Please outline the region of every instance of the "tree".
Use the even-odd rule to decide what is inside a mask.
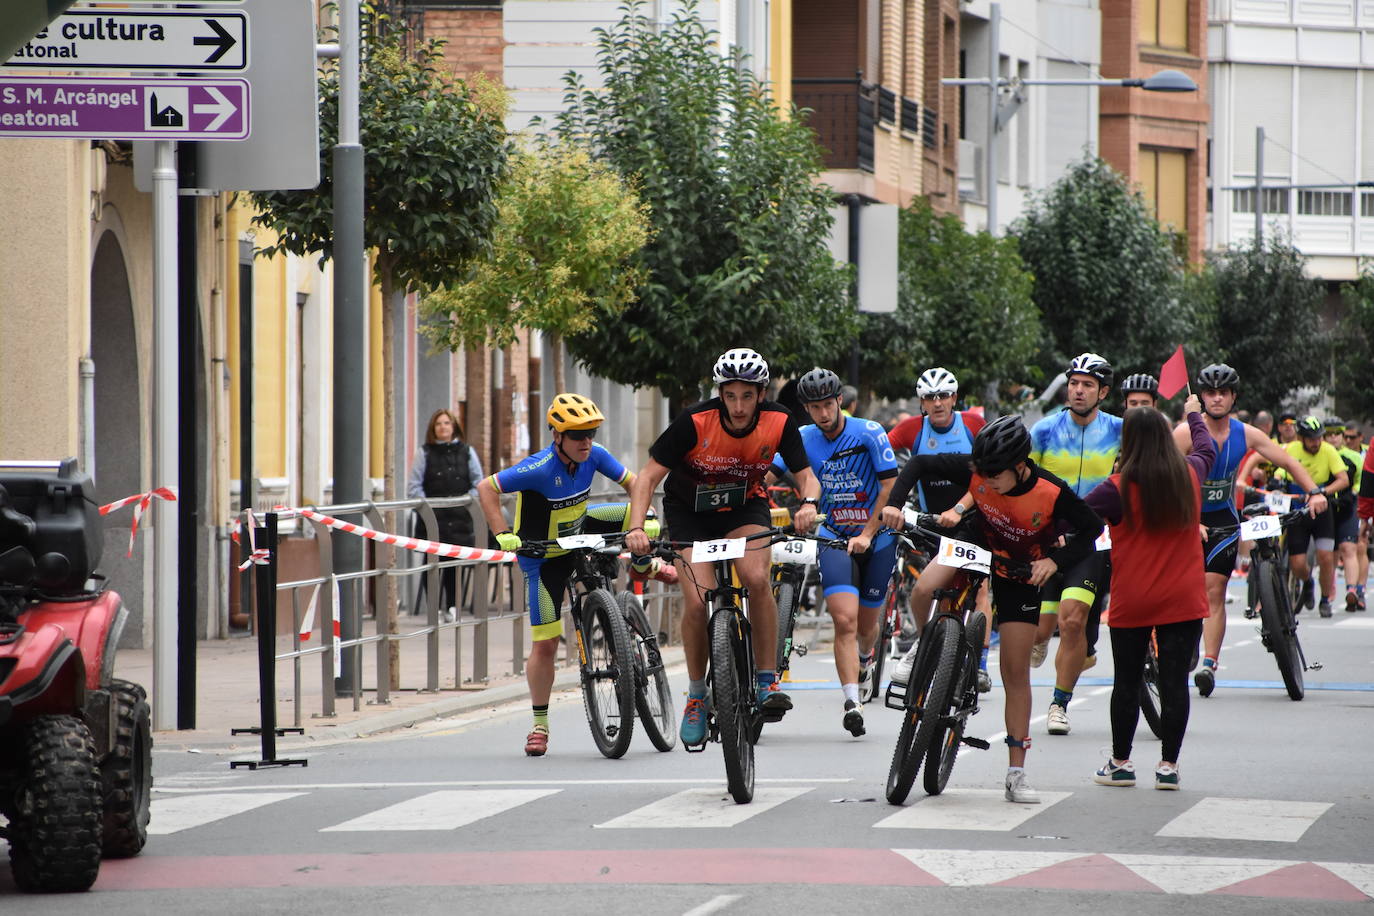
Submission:
[[[598,374],[622,384],[655,386],[678,405],[694,400],[715,357],[730,346],[751,346],[763,353],[777,373],[803,371],[852,340],[858,325],[847,297],[849,269],[836,265],[828,250],[830,189],[816,183],[822,160],[813,135],[797,116],[785,117],[743,61],[719,56],[717,38],[702,27],[695,2],[690,2],[665,26],[651,21],[632,1],[617,24],[599,33],[597,57],[606,88],[591,91],[572,73],[566,79],[565,108],[553,127],[564,140],[580,143],[636,185],[650,212],[653,236],[639,260],[647,276],[634,303],[621,315],[566,338],[571,353]]]
[[[1365,263],[1358,281],[1342,285],[1341,289],[1345,310],[1337,336],[1333,356],[1337,408],[1348,418],[1374,418],[1374,263]]]
[[[650,236],[647,212],[634,190],[606,165],[591,161],[584,149],[570,145],[539,144],[516,154],[510,176],[501,185],[498,198],[498,217],[490,256],[476,261],[471,272],[459,283],[432,292],[422,303],[426,334],[438,345],[451,349],[488,345],[506,346],[515,340],[517,326],[541,330],[553,340],[556,386],[564,390],[559,336],[589,331],[594,322],[622,312],[646,276],[635,259]]]
[[[1027,380],[1041,335],[1039,317],[1032,298],[1033,279],[1020,260],[1014,240],[998,240],[985,233],[968,233],[957,217],[937,215],[926,200],[920,198],[899,215],[899,301],[894,314],[865,314],[860,351],[861,373],[880,397],[911,398],[921,371],[939,364],[954,372],[964,392],[979,395],[988,385],[1004,380]]]
[[[1101,159],[1087,157],[1074,164],[1060,180],[1033,200],[1025,216],[1011,226],[1022,258],[1035,277],[1034,302],[1040,311],[1044,329],[1040,365],[1049,375],[1061,371],[1072,356],[1085,351],[1099,352],[1121,372],[1156,371],[1179,344],[1196,337],[1203,319],[1182,295],[1184,268],[1169,235],[1160,228],[1138,191]]]
[[[1323,283],[1304,276],[1305,257],[1282,236],[1271,232],[1260,244],[1209,253],[1206,282],[1215,312],[1215,354],[1199,354],[1199,364],[1224,361],[1237,370],[1241,379],[1236,406],[1249,410],[1274,409],[1290,399],[1298,386],[1326,386],[1330,354],[1328,342],[1321,333],[1320,314],[1325,294]]]

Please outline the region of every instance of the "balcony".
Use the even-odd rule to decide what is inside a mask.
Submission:
[[[793,80],[793,98],[798,108],[810,109],[806,118],[824,152],[824,165],[827,170],[856,169],[870,173],[874,171],[875,126],[879,123],[913,134],[922,135],[928,146],[934,141],[934,113],[910,99],[898,96],[889,89],[857,79],[800,78]]]

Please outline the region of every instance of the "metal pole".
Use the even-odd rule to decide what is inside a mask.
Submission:
[[[1263,236],[1263,202],[1264,162],[1263,153],[1265,133],[1265,129],[1261,126],[1256,128],[1256,155],[1255,159],[1256,171],[1255,196],[1255,236],[1256,248],[1262,244]]]
[[[175,141],[155,141],[152,178],[154,238],[153,265],[153,334],[154,338],[153,447],[152,486],[173,487],[178,486],[177,292],[178,175],[175,158]],[[154,730],[174,729],[178,705],[176,676],[177,658],[177,583],[178,516],[177,505],[155,499],[153,547],[154,551],[153,726]]]
[[[988,73],[987,150],[985,154],[987,193],[987,232],[994,237],[999,236],[997,192],[999,166],[998,145],[998,123],[997,112],[999,100],[1000,26],[1001,4],[993,1],[990,5],[988,43]]]
[[[194,729],[196,724],[196,665],[198,564],[196,539],[199,498],[197,486],[197,407],[195,399],[197,323],[199,314],[197,260],[197,197],[187,195],[178,199],[178,283],[180,304],[178,311],[178,424],[180,432],[178,447],[178,514],[177,729]],[[178,153],[178,186],[184,180],[189,187],[195,187],[195,144],[181,144]]]
[[[363,502],[364,459],[363,413],[366,403],[363,381],[367,365],[364,344],[366,328],[365,311],[368,288],[364,242],[364,155],[360,140],[359,117],[360,29],[359,0],[341,0],[339,5],[340,25],[338,142],[333,152],[334,205],[333,452],[334,504]],[[362,541],[348,534],[336,533],[334,542],[337,571],[355,571],[361,569]],[[361,626],[359,604],[351,598],[357,582],[341,583],[342,635],[346,639],[359,637]],[[357,672],[356,653],[345,653],[343,669],[335,683],[337,695],[351,695]]]

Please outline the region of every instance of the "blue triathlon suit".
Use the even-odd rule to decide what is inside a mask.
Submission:
[[[877,505],[881,481],[898,475],[894,452],[881,425],[866,419],[845,416],[844,425],[833,441],[814,425],[803,426],[800,431],[807,457],[821,484],[819,512],[827,518],[818,533],[826,538],[850,538],[860,535],[870,518],[883,507]],[[895,563],[896,534],[888,529],[879,529],[865,554],[854,556],[838,548],[822,547],[817,555],[825,596],[839,593],[857,595],[861,607],[879,607],[883,602]],[[779,459],[775,458],[774,470],[780,473]]]
[[[921,434],[912,451],[912,455],[959,453],[971,453],[974,435],[965,423],[961,412],[954,412],[952,422],[948,428],[941,432],[930,420],[930,416],[926,416],[921,427]],[[925,481],[919,481],[917,485],[918,502],[922,512],[942,512],[950,508],[953,504],[932,508],[933,503],[928,500]],[[954,496],[954,502],[963,496],[963,491]]]
[[[622,486],[630,472],[603,446],[595,443],[587,460],[570,469],[552,444],[489,478],[501,493],[518,493],[514,532],[524,540],[547,540],[581,533],[593,478],[598,472]],[[572,569],[572,554],[552,546],[543,558],[518,557],[518,562],[527,579],[532,640],[554,639],[562,634],[561,606]]]
[[[1234,489],[1236,474],[1247,450],[1245,428],[1239,420],[1232,417],[1229,421],[1229,430],[1225,443],[1217,444],[1217,455],[1202,484],[1201,523],[1210,529],[1224,527],[1232,529],[1213,535],[1210,530],[1205,544],[1204,562],[1206,572],[1229,576],[1235,567],[1240,537],[1237,526],[1240,520],[1234,502]]]

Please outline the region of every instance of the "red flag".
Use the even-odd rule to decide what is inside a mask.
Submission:
[[[1161,397],[1166,399],[1171,398],[1188,384],[1188,375],[1183,348],[1181,344],[1172,356],[1164,364],[1159,375],[1159,393]]]

